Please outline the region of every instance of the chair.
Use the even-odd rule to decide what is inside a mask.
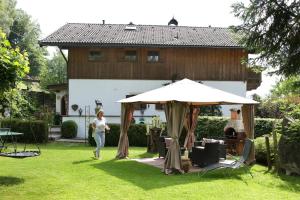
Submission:
[[[233,162],[229,164],[223,163],[219,163],[209,166],[208,166],[203,170],[204,174],[207,172],[215,169],[224,168],[232,169],[232,170],[242,167],[240,166],[245,166],[247,169],[244,168],[246,172],[249,172],[252,178],[253,176],[249,169],[249,166],[245,164],[245,163],[249,157],[253,143],[253,141],[249,139],[245,139],[245,144],[243,150],[242,156],[238,157],[240,158],[233,161]]]
[[[205,167],[212,164],[220,162],[219,161],[219,143],[217,142],[215,143],[205,143],[205,146],[203,147],[200,146],[192,147],[191,158],[192,164],[195,165],[195,164],[199,166],[200,167]]]
[[[170,137],[160,136],[159,139],[158,144],[158,148],[159,158],[161,157],[165,158],[166,154],[167,154],[168,150],[171,140],[171,138]],[[185,148],[184,147],[180,147],[180,155],[184,155]]]
[[[161,157],[165,157],[168,150],[166,145],[165,138],[166,137],[160,136],[159,139],[158,144],[158,148],[159,158]]]

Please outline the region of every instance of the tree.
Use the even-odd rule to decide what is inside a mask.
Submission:
[[[243,3],[239,3],[233,4],[233,11],[236,17],[239,17],[243,22],[241,25],[233,27],[234,30],[242,35],[241,43],[246,46],[249,50],[259,54],[257,58],[249,60],[250,65],[254,66],[260,63],[265,63],[275,69],[275,73],[287,76],[295,74],[300,74],[300,0],[250,0],[250,4],[247,6]]]
[[[0,27],[1,27],[3,32],[7,34],[9,34],[11,25],[12,25],[14,20],[15,12],[16,1],[14,0],[1,0],[0,3]]]
[[[53,56],[52,58],[48,60],[47,65],[42,69],[40,79],[41,79],[41,83],[44,88],[48,85],[53,84],[55,84],[66,83],[67,79],[67,66],[65,61],[62,55],[57,51]]]
[[[27,53],[21,53],[19,49],[17,48],[12,48],[9,41],[6,39],[6,35],[0,29],[0,75],[1,79],[0,86],[0,95],[5,91],[6,91],[12,87],[16,82],[26,75],[29,71]]]
[[[41,32],[38,24],[32,21],[31,17],[27,13],[22,10],[15,10],[15,15],[13,23],[10,28],[10,32],[8,36],[8,40],[10,41],[12,46],[14,47],[18,46],[22,51],[27,50],[30,64],[30,70],[29,75],[34,76],[38,76],[41,70],[46,64],[46,60],[44,56],[47,51],[39,46],[38,41]]]
[[[253,99],[261,103],[256,107],[256,115],[260,117],[277,118],[281,118],[285,116],[289,116],[291,117],[300,119],[300,89],[299,85],[300,81],[300,76],[294,76],[282,80],[275,85],[271,91],[271,93],[266,99],[262,99],[257,95],[253,95]]]

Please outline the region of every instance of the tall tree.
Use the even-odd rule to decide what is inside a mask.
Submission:
[[[233,4],[233,11],[235,15],[240,18],[243,22],[241,25],[233,27],[235,31],[239,32],[243,37],[241,41],[249,50],[253,51],[259,55],[256,59],[249,60],[250,64],[254,66],[258,63],[265,63],[274,68],[276,73],[288,76],[296,74],[300,74],[300,0],[250,0],[249,6],[242,3]]]
[[[7,34],[9,34],[11,25],[13,24],[14,19],[15,15],[15,11],[16,1],[14,0],[0,0],[0,27],[1,27],[3,32]]]
[[[0,85],[0,95],[5,91],[9,89],[19,80],[26,75],[29,71],[27,54],[26,53],[21,53],[19,49],[17,48],[12,48],[9,41],[6,39],[6,35],[0,29],[0,76],[1,80]]]
[[[66,83],[67,79],[67,66],[65,61],[62,55],[57,51],[53,56],[52,58],[48,60],[47,64],[47,68],[46,66],[42,69],[40,79],[41,79],[41,83],[43,87],[46,87],[47,85],[54,84]]]
[[[34,76],[38,76],[41,69],[45,66],[46,62],[44,55],[46,54],[46,50],[38,45],[38,40],[41,32],[38,24],[32,21],[31,17],[27,13],[22,10],[17,9],[12,26],[10,28],[10,32],[8,38],[12,45],[14,47],[18,46],[22,51],[27,50],[30,64],[30,70],[29,75]]]

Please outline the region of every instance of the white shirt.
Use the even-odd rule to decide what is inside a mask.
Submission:
[[[96,132],[104,132],[105,130],[106,124],[106,120],[103,116],[101,120],[97,118],[95,118],[93,122],[95,123],[96,127]]]

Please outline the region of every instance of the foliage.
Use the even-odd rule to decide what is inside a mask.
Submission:
[[[277,70],[277,74],[282,74],[288,76],[295,74],[300,74],[300,50],[299,52],[300,44],[300,1],[296,0],[289,1],[285,0],[278,0],[274,1],[264,0],[252,0],[247,7],[244,3],[239,3],[233,4],[233,11],[236,17],[240,18],[243,22],[243,24],[234,27],[234,30],[243,36],[241,43],[245,45],[250,50],[260,54],[258,57],[249,61],[254,67],[258,62],[267,64]]]
[[[221,106],[216,105],[214,106],[204,106],[200,107],[200,112],[201,116],[222,116]]]
[[[266,148],[265,137],[257,137],[254,142],[255,146],[255,158],[257,163],[267,166],[268,165],[267,160],[267,152]],[[273,141],[272,137],[269,137],[270,145],[270,150],[271,156],[270,154],[271,162],[274,163],[274,154]]]
[[[299,119],[297,120],[287,121],[286,124],[283,124],[282,136],[279,141],[279,146],[278,144],[279,151],[280,163],[281,167],[291,172],[295,173],[300,174],[300,156],[299,152],[300,146],[300,121]]]
[[[5,109],[9,109],[7,110],[9,111],[11,116],[15,118],[26,118],[32,115],[36,110],[36,102],[30,97],[26,91],[22,91],[16,88],[15,89],[11,89],[10,91],[5,92],[1,95],[0,96],[0,104],[1,102],[0,111],[0,115],[4,115]]]
[[[197,136],[197,140],[201,140],[203,137],[208,138],[212,138],[216,139],[220,138],[224,138],[224,128],[228,122],[229,118],[221,117],[202,117],[202,116],[198,118],[198,122],[197,127],[195,131],[195,135]],[[272,132],[273,124],[275,120],[276,119],[269,119],[255,118],[254,121],[255,126],[254,127],[255,137],[259,137],[266,134],[270,134]],[[275,128],[278,129],[279,124],[277,124]]]
[[[56,125],[60,125],[62,122],[62,116],[60,114],[56,113],[53,118],[53,124]]]
[[[27,53],[21,53],[18,48],[12,48],[10,42],[6,39],[6,35],[0,29],[0,75],[1,79],[0,86],[0,95],[2,95],[4,91],[6,91],[12,87],[19,80],[26,75],[29,71]]]
[[[256,107],[256,116],[262,117],[275,118],[283,118],[284,116],[288,116],[300,119],[300,76],[294,76],[284,79],[277,83],[271,91],[271,93],[266,99],[261,99],[258,95],[254,95],[253,98],[261,103]]]
[[[40,80],[41,78],[41,83],[44,88],[46,88],[47,85],[55,84],[66,83],[67,79],[67,66],[65,61],[62,55],[58,52],[56,52],[51,59],[48,60],[47,66],[43,67],[41,73]]]
[[[218,117],[199,117],[198,120],[198,124],[196,129],[195,134],[196,135],[198,140],[199,140],[204,137],[207,138],[216,138],[214,139],[223,138],[224,136],[224,128],[226,125],[228,121],[228,118]]]
[[[11,131],[23,133],[25,134],[19,137],[18,136],[18,141],[22,142],[33,143],[37,142],[40,143],[47,142],[48,140],[48,124],[43,121],[39,120],[35,120],[31,121],[27,120],[11,119],[5,119],[0,121],[2,129],[3,128],[11,128]]]
[[[45,49],[39,46],[38,41],[41,32],[38,24],[32,21],[31,17],[23,10],[17,9],[15,13],[16,13],[12,26],[10,28],[10,32],[8,36],[8,39],[11,43],[13,47],[19,47],[21,51],[25,51],[28,52],[28,56],[30,64],[30,70],[29,75],[34,76],[38,76],[40,72],[40,69],[46,65],[46,61],[44,56],[46,53]]]
[[[16,1],[14,0],[1,0],[0,3],[0,26],[4,32],[4,33],[9,34],[11,25],[12,25],[14,20],[15,12]]]
[[[145,146],[147,145],[146,126],[142,124],[132,124],[129,128],[128,133],[129,145],[134,146]],[[119,137],[120,133],[120,125],[118,124],[109,124],[110,129],[109,133],[106,133],[105,144],[107,146],[118,146]],[[90,145],[94,146],[96,145],[93,137],[92,136],[92,128],[90,124],[89,129],[88,138]]]
[[[265,118],[255,118],[255,138],[272,133],[273,129],[273,124],[275,123],[275,119]]]
[[[76,137],[77,133],[78,126],[77,126],[76,122],[72,120],[67,120],[69,121],[65,121],[62,123],[61,130],[61,136],[64,138],[72,138]]]

